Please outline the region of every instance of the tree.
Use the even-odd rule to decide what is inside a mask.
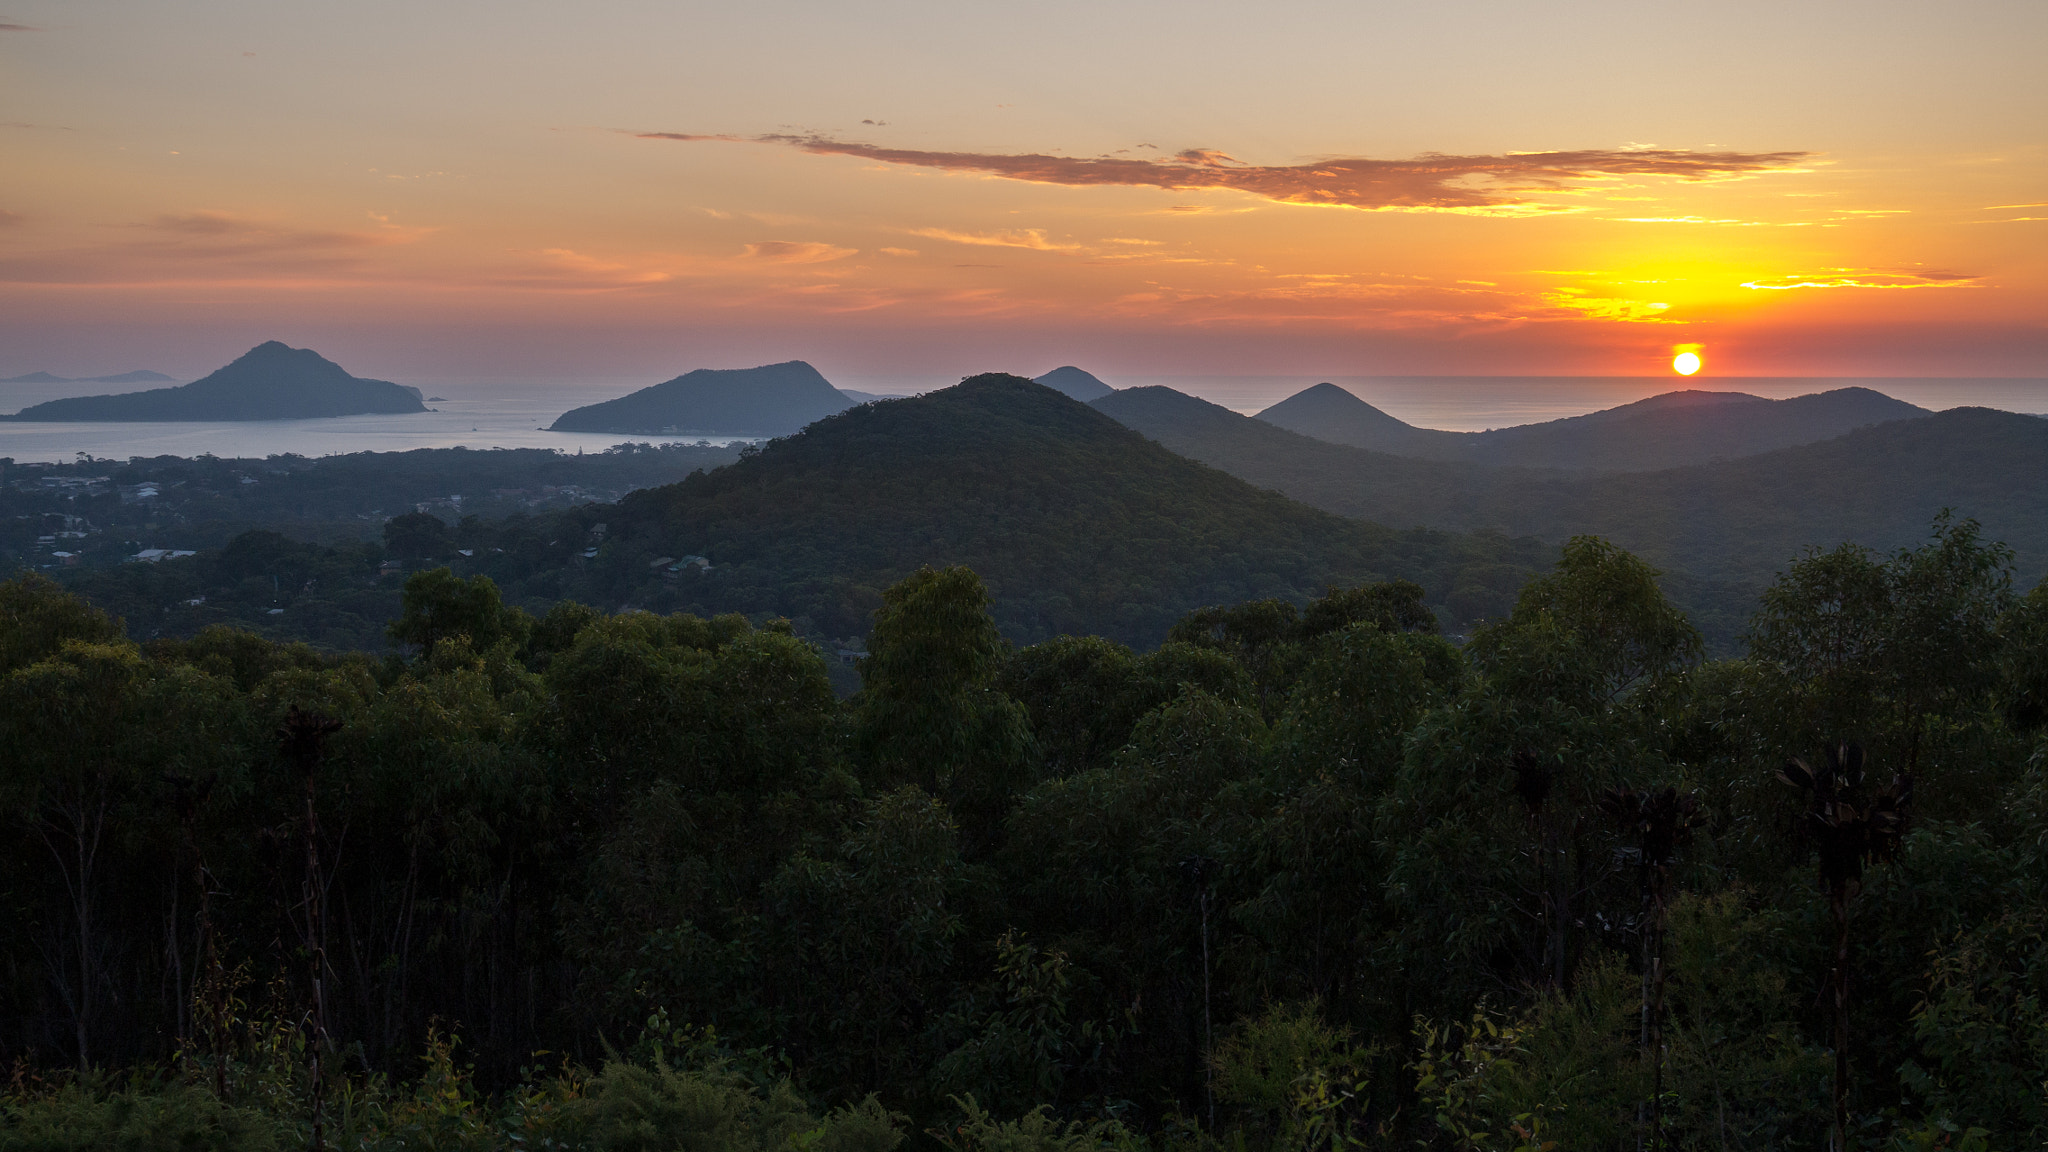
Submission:
[[[475,651],[486,651],[501,642],[523,643],[533,623],[523,611],[503,605],[497,586],[488,576],[478,575],[465,580],[445,567],[414,573],[405,583],[402,615],[387,628],[392,642],[417,646],[423,656],[431,657],[436,644],[451,636],[466,635]]]
[[[1918,549],[1903,549],[1884,559],[1851,543],[1827,552],[1811,551],[1794,563],[1763,595],[1763,606],[1750,627],[1749,652],[1785,677],[1805,716],[1802,738],[1898,740],[1910,770],[1915,769],[1923,747],[1919,728],[1928,716],[1948,715],[1983,696],[1996,680],[2001,619],[2013,607],[2009,548],[1985,541],[1975,520],[1953,521],[1945,511],[1933,524],[1932,541]]]
[[[970,844],[987,847],[1012,796],[1024,787],[1030,736],[1024,709],[996,688],[996,678],[1008,649],[987,609],[987,594],[978,576],[964,567],[923,569],[885,591],[869,641],[869,655],[861,664],[863,687],[855,702],[855,748],[870,778],[886,785],[913,784],[944,799],[962,825]]]
[[[58,653],[65,642],[110,643],[122,638],[122,624],[69,593],[47,577],[29,574],[0,584],[0,676]]]
[[[431,514],[420,512],[412,512],[393,517],[384,525],[384,539],[386,547],[394,556],[407,559],[430,559],[444,556],[454,549],[454,540],[446,523]]]
[[[18,815],[56,863],[70,907],[72,972],[58,976],[59,990],[72,1015],[78,1067],[91,1068],[92,1034],[101,981],[101,943],[95,918],[99,868],[108,849],[108,827],[119,824],[119,810],[136,797],[143,760],[131,746],[148,671],[136,648],[127,644],[95,644],[72,640],[50,658],[10,672],[0,683],[0,764],[5,766],[6,809]]]

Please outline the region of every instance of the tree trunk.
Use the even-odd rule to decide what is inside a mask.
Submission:
[[[1846,1152],[1847,1106],[1849,1083],[1848,1047],[1849,1027],[1848,979],[1849,973],[1848,893],[1846,881],[1831,885],[1830,900],[1836,930],[1832,977],[1834,1017],[1833,1021],[1835,1060],[1833,1087],[1834,1114],[1832,1144],[1834,1152]]]

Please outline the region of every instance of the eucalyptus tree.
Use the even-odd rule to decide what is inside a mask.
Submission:
[[[1845,743],[1826,747],[1816,766],[1795,757],[1779,773],[1781,781],[1804,792],[1808,804],[1797,825],[1802,837],[1818,859],[1819,875],[1833,921],[1834,935],[1827,991],[1831,998],[1834,1058],[1833,1104],[1834,1112],[1833,1149],[1846,1150],[1849,1087],[1850,989],[1850,903],[1859,892],[1866,865],[1891,859],[1897,850],[1913,805],[1913,778],[1898,774],[1885,788],[1866,787],[1865,753],[1860,746]]]

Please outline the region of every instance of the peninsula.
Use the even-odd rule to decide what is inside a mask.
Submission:
[[[1,420],[81,422],[254,421],[335,417],[365,414],[425,412],[419,390],[385,381],[358,378],[309,349],[294,349],[276,340],[258,345],[228,365],[191,384],[131,393],[56,399],[31,406]]]

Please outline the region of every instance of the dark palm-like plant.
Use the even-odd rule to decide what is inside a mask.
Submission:
[[[1797,825],[1802,840],[1817,854],[1821,881],[1828,898],[1835,928],[1834,951],[1828,987],[1832,994],[1835,1065],[1833,1091],[1834,1114],[1833,1149],[1844,1150],[1847,1126],[1849,1009],[1849,950],[1848,905],[1860,889],[1865,866],[1893,858],[1905,831],[1913,798],[1913,782],[1910,774],[1896,776],[1884,789],[1866,789],[1865,755],[1859,745],[1842,743],[1826,748],[1817,768],[1795,757],[1778,773],[1780,780],[1805,792],[1809,802]]]
[[[1557,766],[1524,748],[1513,753],[1508,766],[1514,777],[1511,789],[1527,814],[1537,869],[1536,888],[1537,918],[1543,935],[1537,965],[1541,984],[1556,991],[1566,985],[1569,966],[1568,929],[1573,892],[1570,877],[1565,868],[1563,834],[1555,817],[1546,814],[1546,804],[1556,783]]]
[[[1666,974],[1663,951],[1667,923],[1671,867],[1678,849],[1688,842],[1701,817],[1697,800],[1670,787],[1659,790],[1612,789],[1601,796],[1600,810],[1625,828],[1634,841],[1623,856],[1637,867],[1641,897],[1638,928],[1643,948],[1641,1027],[1640,1044],[1652,1063],[1652,1089],[1646,1126],[1658,1151],[1666,1147],[1662,1123],[1663,1007]]]
[[[330,1045],[326,1016],[325,883],[319,853],[316,796],[318,771],[324,759],[326,739],[343,726],[340,721],[292,705],[278,734],[281,754],[300,771],[304,790],[306,872],[303,887],[304,936],[309,957],[310,996],[309,1039],[311,1094],[311,1149],[318,1152],[324,1147],[323,1097],[324,1089],[323,1053]]]

